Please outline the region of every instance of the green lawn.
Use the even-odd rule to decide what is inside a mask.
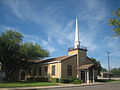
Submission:
[[[0,83],[0,88],[4,88],[13,87],[24,87],[37,86],[53,86],[58,85],[58,84],[51,82],[17,82],[15,83]]]

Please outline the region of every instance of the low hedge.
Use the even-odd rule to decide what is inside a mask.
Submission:
[[[50,83],[51,82],[55,82],[58,83],[59,81],[59,79],[57,78],[49,78]]]
[[[73,84],[81,84],[82,82],[83,81],[79,79],[75,79],[73,82]]]
[[[54,78],[27,78],[27,81],[35,81],[42,82],[46,82],[50,81],[50,82],[63,83],[69,83],[78,84],[82,83],[82,81],[76,78],[60,78],[62,79]]]
[[[69,83],[78,84],[82,83],[82,81],[76,78],[62,78],[62,80],[61,78],[59,82],[62,83]]]
[[[48,78],[27,78],[27,81],[31,81],[44,82],[48,82],[49,81]]]

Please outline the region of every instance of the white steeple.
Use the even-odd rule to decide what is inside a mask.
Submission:
[[[76,17],[76,26],[75,35],[75,39],[74,46],[75,48],[79,48],[80,47],[79,34],[78,25],[78,21]]]

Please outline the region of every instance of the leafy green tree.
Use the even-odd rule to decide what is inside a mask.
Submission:
[[[22,67],[22,69],[27,69],[29,65],[34,64],[33,60],[32,62],[31,60],[39,59],[37,60],[42,59],[46,57],[49,57],[49,52],[48,51],[41,48],[40,45],[39,45],[35,43],[36,44],[29,42],[25,43],[22,44],[20,49],[21,57],[23,61],[21,65]]]
[[[94,58],[90,58],[95,64],[98,68],[98,73],[99,75],[102,68],[100,62],[101,61],[98,61]]]
[[[114,77],[120,77],[120,68],[114,68],[112,70],[111,68],[111,72],[116,76]]]
[[[104,67],[103,69],[102,67],[101,72],[107,72],[107,71]]]
[[[3,32],[0,36],[0,62],[1,62],[3,67],[5,70],[6,76],[6,80],[8,80],[8,78],[16,69],[16,67],[17,69],[19,65],[20,55],[19,57],[20,53],[19,51],[21,46],[23,36],[19,32],[13,31],[10,30],[10,31]]]
[[[109,20],[109,24],[110,26],[114,26],[113,31],[117,34],[114,36],[120,36],[120,8],[118,8],[118,10],[113,12],[113,15],[117,16],[114,18],[110,18]]]
[[[22,43],[20,50],[22,56],[21,57],[25,60],[30,60],[37,59],[44,58],[49,56],[49,52],[48,51],[41,48],[40,45],[36,44],[37,43],[34,44],[29,42],[28,44],[28,42],[23,44]]]
[[[11,30],[4,32],[0,34],[0,62],[1,62],[3,67],[2,67],[5,71],[6,76],[6,80],[9,80],[9,77],[17,70],[21,68],[23,68],[22,65],[26,65],[27,67],[28,63],[27,61],[33,59],[31,60],[42,58],[47,57],[49,56],[49,52],[48,51],[41,48],[38,44],[28,43],[23,43],[22,41],[23,37],[21,33],[14,31]]]

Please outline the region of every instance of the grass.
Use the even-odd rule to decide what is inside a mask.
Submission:
[[[17,82],[15,83],[0,83],[0,88],[6,88],[19,87],[25,87],[38,86],[52,86],[59,85],[53,82]]]

